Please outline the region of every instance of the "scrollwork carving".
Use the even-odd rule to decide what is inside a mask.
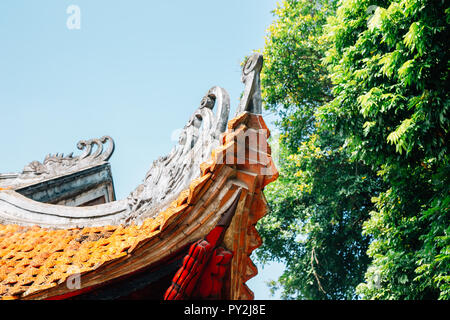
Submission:
[[[104,136],[98,139],[82,140],[77,143],[77,148],[80,150],[85,150],[82,155],[79,156],[80,159],[85,159],[87,158],[93,160],[108,161],[113,153],[115,146],[113,139],[109,136]],[[103,152],[103,145],[107,142],[109,142],[107,151]],[[92,148],[95,144],[96,148],[92,154]]]
[[[200,164],[208,159],[213,149],[219,145],[219,135],[225,131],[230,109],[230,98],[225,89],[216,86],[210,89],[202,99],[200,105],[190,117],[179,136],[178,144],[173,148],[169,154],[154,161],[142,184],[135,189],[128,197],[130,212],[134,212],[129,219],[147,216],[158,212],[161,208],[180,192],[189,185],[191,181],[200,175]],[[216,109],[215,114],[212,109]]]
[[[67,155],[57,153],[55,154],[48,154],[45,158],[42,163],[38,161],[33,161],[24,167],[23,171],[16,176],[14,180],[8,180],[7,182],[9,187],[16,187],[63,175],[78,171],[91,166],[103,163],[109,160],[114,150],[114,140],[109,136],[104,136],[98,139],[82,140],[77,143],[78,150],[83,150],[82,154],[74,157],[73,152]],[[105,151],[103,146],[107,144],[107,148]]]
[[[141,222],[147,217],[154,216],[163,210],[185,190],[194,179],[200,176],[200,164],[210,159],[212,150],[220,145],[221,134],[226,131],[230,109],[230,98],[225,89],[216,86],[211,88],[204,97],[181,131],[178,141],[169,154],[155,160],[149,169],[143,181],[127,198],[88,208],[73,208],[45,205],[25,198],[13,191],[0,192],[0,220],[29,225],[35,224],[62,227],[73,227]],[[83,170],[107,162],[114,151],[114,142],[110,136],[104,136],[98,139],[80,140],[76,146],[81,152],[79,156],[61,154],[47,155],[43,162],[33,161],[24,168],[22,173],[14,174],[0,174],[0,188],[16,190],[45,180]],[[248,59],[242,70],[242,80],[245,85],[244,92],[237,109],[237,114],[244,112],[260,114],[262,109],[261,104],[260,73],[263,62],[263,55],[255,54]],[[16,215],[19,207],[20,214]]]

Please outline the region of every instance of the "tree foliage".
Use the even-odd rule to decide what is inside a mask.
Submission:
[[[320,118],[332,127],[342,131],[347,141],[347,150],[353,154],[353,159],[375,168],[387,186],[380,195],[374,197],[376,208],[364,226],[364,232],[373,238],[368,252],[373,261],[366,274],[366,282],[358,287],[358,292],[366,298],[399,299],[450,298],[449,196],[450,176],[448,156],[449,126],[448,72],[449,64],[449,38],[448,25],[450,17],[448,2],[437,0],[399,0],[389,1],[347,0],[342,2],[326,33],[331,46],[326,59],[332,77],[334,100],[319,109]]]
[[[449,127],[449,34],[450,10],[445,0],[342,0],[338,2],[330,0],[286,0],[274,11],[276,19],[269,28],[264,49],[265,65],[262,75],[263,98],[267,109],[276,112],[279,117],[280,178],[265,189],[272,211],[257,227],[265,242],[258,254],[261,261],[274,260],[285,261],[287,269],[274,286],[283,288],[283,298],[308,299],[340,299],[361,297],[367,299],[450,299],[450,293],[450,180],[450,169],[448,155]]]
[[[328,45],[322,35],[327,17],[335,11],[335,1],[285,1],[274,11],[278,19],[270,26],[264,50],[265,62],[262,77],[263,98],[267,108],[279,114],[280,144],[279,179],[265,190],[272,211],[258,226],[264,244],[259,253],[260,260],[278,260],[286,262],[286,270],[277,283],[272,285],[283,287],[283,298],[306,299],[350,299],[355,297],[355,288],[363,279],[369,260],[366,253],[370,238],[362,234],[362,224],[369,216],[369,212],[374,208],[370,198],[379,188],[380,180],[370,168],[356,161],[352,163],[343,147],[345,139],[332,128],[325,128],[315,114],[318,108],[331,100],[331,83],[326,67],[322,62]]]

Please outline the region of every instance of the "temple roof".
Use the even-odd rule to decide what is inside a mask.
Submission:
[[[213,132],[223,132],[218,139],[219,143],[198,167],[199,174],[186,185],[157,213],[141,216],[140,220],[123,221],[111,220],[116,223],[92,226],[88,223],[71,223],[79,212],[104,212],[110,203],[91,208],[70,208],[61,227],[49,227],[47,222],[40,225],[31,225],[27,223],[0,223],[0,297],[4,299],[47,299],[62,298],[86,292],[104,284],[159,263],[188,245],[206,236],[217,226],[232,203],[238,200],[238,206],[223,238],[223,245],[233,253],[230,276],[227,285],[229,299],[252,299],[253,294],[244,283],[258,272],[249,257],[252,251],[261,245],[261,240],[255,228],[257,221],[266,214],[267,206],[263,192],[265,186],[277,178],[278,174],[271,157],[267,141],[269,132],[261,115],[255,113],[255,105],[260,103],[251,90],[247,90],[253,102],[245,104],[235,117],[224,126],[217,121]],[[3,207],[14,212],[13,200],[21,197],[11,190],[2,190],[0,194],[0,201],[11,203]],[[57,206],[30,202],[49,216],[54,208],[64,209]],[[81,277],[81,287],[74,289],[68,285],[72,277]],[[256,138],[256,145],[251,145],[249,139]],[[133,213],[146,205],[135,206]],[[255,86],[253,77],[249,86]]]

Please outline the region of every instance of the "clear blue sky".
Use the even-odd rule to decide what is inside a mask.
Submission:
[[[240,81],[240,63],[246,54],[263,47],[266,30],[274,18],[271,12],[276,6],[276,0],[202,0],[186,1],[180,0],[160,1],[138,0],[121,1],[91,0],[46,0],[38,1],[11,0],[0,2],[0,173],[21,171],[25,165],[34,160],[42,161],[47,153],[77,153],[76,144],[79,140],[111,135],[117,144],[111,162],[117,197],[124,198],[141,182],[151,164],[157,157],[168,153],[175,143],[171,133],[178,128],[182,128],[209,88],[215,85],[223,86],[230,93],[233,116],[243,85]],[[277,278],[282,268],[279,264],[260,269],[260,275],[248,282],[257,299],[271,299],[264,281]],[[81,30],[69,30],[65,24],[69,16],[65,11],[71,4],[79,6],[81,13]]]

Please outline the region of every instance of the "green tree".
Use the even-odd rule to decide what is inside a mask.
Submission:
[[[368,253],[372,260],[364,282],[358,288],[358,292],[366,299],[450,299],[450,219],[449,215],[450,191],[450,173],[448,153],[449,131],[449,32],[448,27],[450,16],[449,2],[442,0],[406,0],[382,1],[366,0],[343,0],[335,17],[330,18],[330,25],[326,32],[330,47],[326,59],[333,84],[333,101],[319,108],[320,120],[331,130],[338,130],[346,140],[346,151],[352,155],[352,161],[361,162],[375,169],[386,185],[382,193],[374,196],[376,209],[371,212],[370,218],[364,225],[364,233],[372,238]]]
[[[276,113],[280,119],[278,123],[280,148],[279,166],[280,178],[266,188],[266,194],[272,211],[258,224],[258,229],[263,238],[263,246],[257,253],[261,261],[275,260],[285,262],[286,270],[273,286],[283,288],[282,297],[298,299],[350,299],[356,297],[355,288],[363,280],[369,261],[366,253],[370,238],[362,233],[362,225],[374,208],[370,198],[379,190],[380,180],[369,167],[358,161],[349,162],[349,153],[344,149],[345,137],[332,126],[327,126],[315,115],[319,107],[332,100],[331,83],[328,72],[322,60],[329,45],[322,34],[327,17],[335,13],[336,1],[331,0],[301,1],[286,0],[275,9],[276,20],[269,28],[264,50],[265,62],[262,75],[263,98],[267,109]]]

